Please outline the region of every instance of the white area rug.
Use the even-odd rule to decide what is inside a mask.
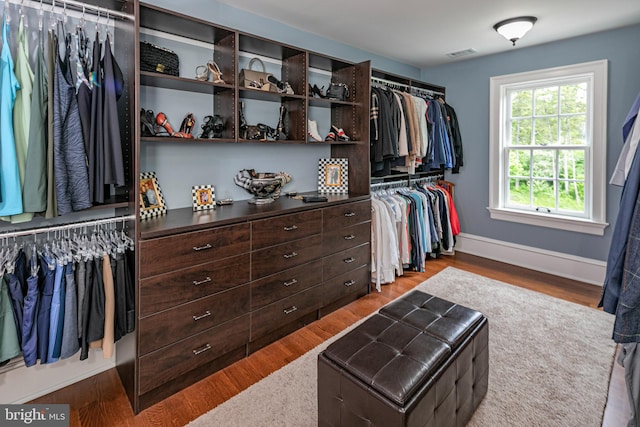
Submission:
[[[608,382],[614,359],[615,345],[611,339],[613,316],[597,310],[568,302],[450,267],[419,285],[417,289],[483,312],[489,318],[490,372],[488,393],[468,425],[492,427],[512,426],[577,427],[600,426],[608,392]],[[189,427],[285,427],[306,427],[317,426],[316,360],[319,353],[331,342],[351,329],[354,325],[227,401],[190,423]]]

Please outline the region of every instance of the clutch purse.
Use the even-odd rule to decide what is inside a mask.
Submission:
[[[153,72],[175,76],[179,76],[179,59],[177,54],[171,50],[166,48],[160,47],[146,41],[140,41],[140,67],[141,71]]]

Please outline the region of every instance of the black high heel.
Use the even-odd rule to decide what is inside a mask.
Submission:
[[[275,132],[275,136],[274,137],[275,140],[286,140],[287,136],[284,132],[284,119],[286,112],[286,107],[283,105],[280,106],[279,118],[277,126],[277,132]]]
[[[248,125],[246,119],[244,115],[244,102],[240,102],[239,107],[239,122],[240,138],[243,139],[247,139],[247,133]]]
[[[323,93],[324,86],[321,87],[323,88],[318,88],[317,85],[314,84],[312,88],[311,87],[314,96],[316,95],[320,98],[325,98],[325,96]]]

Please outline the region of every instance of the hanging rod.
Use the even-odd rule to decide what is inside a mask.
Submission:
[[[399,87],[407,89],[413,92],[414,91],[431,95],[437,95],[444,96],[444,93],[440,91],[413,86],[405,84],[371,76],[371,81],[375,83],[379,83],[387,86],[394,87]]]
[[[402,87],[408,89],[412,88],[411,87],[411,86],[401,83],[383,79],[381,78],[371,76],[371,81],[374,82],[382,84],[388,86]]]
[[[124,222],[128,220],[135,220],[135,215],[130,215],[126,216],[123,216],[77,222],[57,226],[43,227],[4,233],[0,233],[0,238],[6,238],[24,236],[67,230],[68,229],[79,228],[87,226],[98,226],[98,225]]]
[[[8,0],[10,3],[31,8],[32,9],[41,9],[44,5],[48,7],[47,11],[50,11],[49,7],[54,6],[57,10],[64,9],[64,5],[73,7],[78,11],[82,11],[87,10],[96,12],[101,15],[112,17],[117,17],[123,19],[133,20],[135,19],[133,15],[110,9],[103,7],[93,5],[74,0],[56,0],[58,1],[50,0],[40,2],[33,0]]]

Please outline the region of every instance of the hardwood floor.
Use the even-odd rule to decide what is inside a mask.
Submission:
[[[332,313],[197,383],[136,415],[132,411],[115,369],[110,370],[35,400],[31,403],[65,403],[71,406],[71,426],[182,426],[245,389],[303,354],[360,319],[379,309],[383,305],[408,291],[448,266],[451,266],[587,306],[596,308],[600,295],[600,287],[553,276],[465,254],[451,256],[428,261],[425,273],[408,272],[394,283],[382,286],[382,293],[374,292]],[[603,423],[603,427],[619,427],[626,426],[628,407],[623,368],[614,363],[607,405]]]

